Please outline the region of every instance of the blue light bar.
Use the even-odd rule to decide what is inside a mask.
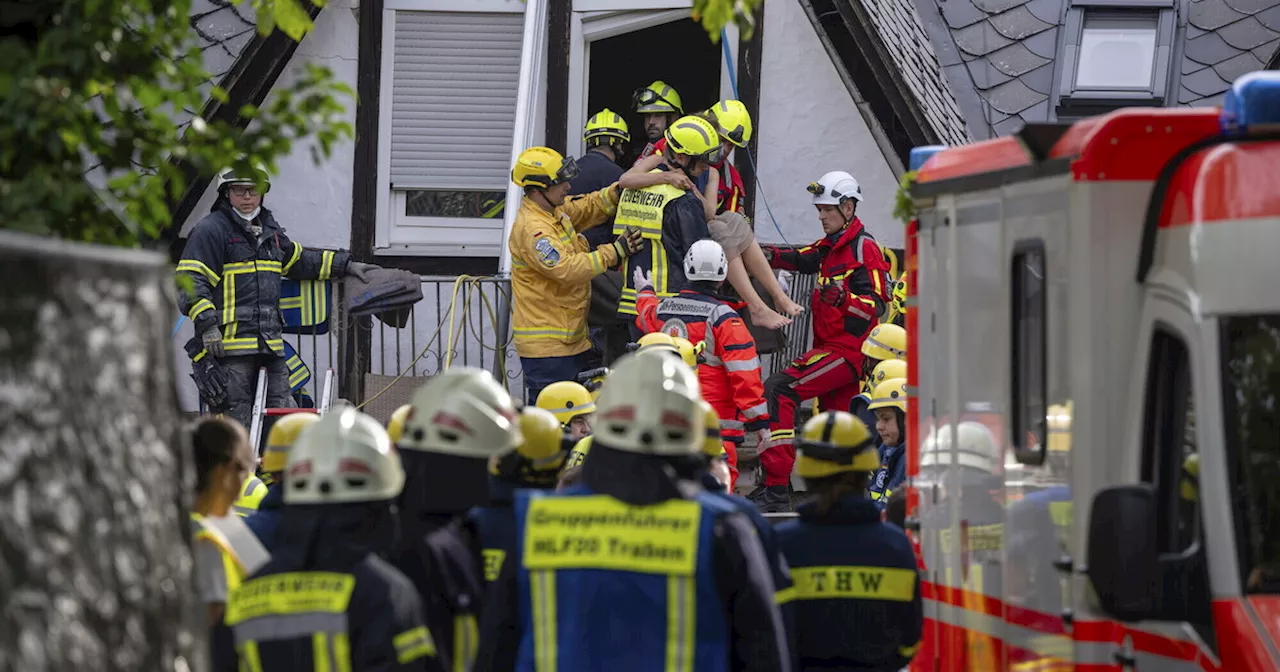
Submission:
[[[927,161],[933,155],[947,148],[946,144],[916,147],[911,150],[909,156],[909,164],[908,171],[914,171],[919,170]]]
[[[1236,80],[1225,97],[1220,117],[1220,128],[1224,134],[1246,134],[1269,130],[1280,130],[1280,71],[1257,71],[1242,76]]]

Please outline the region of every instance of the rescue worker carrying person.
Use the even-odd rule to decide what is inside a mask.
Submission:
[[[813,348],[792,361],[788,367],[770,376],[765,385],[771,419],[771,447],[759,456],[764,473],[763,483],[750,495],[766,512],[789,510],[788,488],[794,463],[795,410],[803,399],[816,398],[822,409],[848,409],[851,399],[858,394],[864,372],[862,344],[889,302],[888,268],[878,244],[856,216],[856,206],[864,198],[858,182],[847,173],[834,170],[807,186],[826,236],[815,243],[795,250],[767,248],[772,268],[818,274],[811,300]]]
[[[690,182],[688,188],[662,184],[640,189],[625,189],[620,199],[614,227],[615,235],[634,227],[641,231],[642,241],[640,249],[623,263],[622,274],[625,283],[618,309],[618,317],[629,325],[634,341],[643,333],[635,326],[637,292],[632,279],[635,268],[642,268],[650,279],[659,298],[672,296],[687,285],[680,262],[695,241],[711,238],[701,200],[692,190],[692,181],[724,157],[718,134],[711,123],[699,117],[687,116],[676,121],[665,133],[667,144],[663,153],[665,165],[648,174],[684,174]]]
[[[812,497],[799,507],[799,519],[777,526],[778,542],[790,566],[793,581],[799,670],[866,670],[894,672],[908,666],[922,639],[923,613],[920,580],[912,545],[902,529],[882,521],[879,507],[865,496],[871,472],[880,466],[868,428],[847,412],[823,412],[808,421],[801,432],[797,470]]]
[[[378,556],[390,550],[396,531],[394,502],[405,481],[398,455],[379,422],[351,408],[331,410],[301,434],[288,455],[284,512],[277,553],[254,577],[232,592],[225,619],[232,632],[240,671],[281,672],[344,670],[447,671],[436,656],[435,644],[423,621],[420,598],[409,579]]]
[[[722,247],[712,239],[696,241],[683,259],[683,268],[690,285],[675,296],[658,301],[653,293],[651,283],[640,268],[635,269],[634,285],[639,289],[637,325],[646,332],[656,332],[707,344],[702,354],[703,360],[697,371],[703,398],[716,410],[731,473],[731,492],[736,485],[738,470],[737,447],[743,443],[746,431],[756,434],[758,452],[766,450],[769,444],[769,418],[761,375],[760,361],[751,334],[737,312],[717,294],[726,277],[728,264]]]
[[[489,595],[499,608],[487,609],[483,628],[478,670],[533,672],[700,670],[790,671],[791,667],[774,588],[760,543],[749,521],[695,484],[680,480],[671,465],[672,460],[702,461],[706,408],[699,398],[696,374],[674,357],[649,351],[621,358],[598,400],[600,418],[589,457],[582,465],[582,482],[555,494],[524,490],[516,495],[517,554],[507,562]]]
[[[637,89],[633,94],[634,110],[642,116],[643,129],[648,143],[640,153],[637,162],[657,152],[656,144],[663,139],[666,131],[675,119],[683,114],[681,97],[676,90],[659,79],[647,86]]]
[[[283,511],[283,476],[289,451],[303,430],[317,422],[321,416],[311,412],[296,412],[278,418],[270,429],[260,465],[267,491],[254,514],[248,517],[245,523],[268,550],[273,546]]]
[[[436,375],[415,393],[399,447],[406,474],[406,487],[398,502],[401,518],[400,544],[389,559],[413,581],[423,598],[427,624],[435,639],[442,660],[454,670],[470,670],[478,643],[478,621],[485,591],[480,536],[468,514],[474,507],[489,505],[489,460],[510,452],[521,440],[516,411],[510,395],[487,370],[457,366]]]
[[[199,221],[191,231],[176,270],[178,277],[190,281],[189,291],[181,286],[178,293],[179,308],[191,319],[197,335],[183,347],[193,362],[193,373],[202,398],[212,411],[226,414],[249,428],[259,367],[267,368],[267,408],[292,408],[297,406],[292,394],[282,335],[283,322],[280,308],[281,278],[323,280],[351,275],[364,279],[376,266],[351,260],[346,251],[313,250],[291,240],[262,202],[271,185],[264,171],[239,172],[228,169],[217,177],[217,198],[210,214]]]

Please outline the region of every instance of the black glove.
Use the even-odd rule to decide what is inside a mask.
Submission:
[[[590,382],[597,377],[606,377],[611,371],[606,367],[599,367],[591,370],[584,371],[578,374],[576,378],[577,382],[584,385]]]
[[[848,292],[844,288],[842,283],[832,283],[823,287],[821,291],[819,297],[822,302],[834,307],[839,307],[845,304],[849,298]]]
[[[639,250],[642,244],[641,230],[636,227],[627,227],[623,233],[612,243],[619,256],[620,260],[628,257]]]
[[[207,355],[197,362],[193,362],[193,370],[192,377],[205,404],[212,410],[221,410],[226,402],[228,381],[226,374],[216,358]]]

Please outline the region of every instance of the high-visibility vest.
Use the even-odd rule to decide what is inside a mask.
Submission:
[[[193,540],[210,542],[220,551],[228,589],[235,589],[250,575],[265,564],[270,559],[270,555],[239,516],[229,516],[220,518],[208,517],[192,512],[191,516]]]

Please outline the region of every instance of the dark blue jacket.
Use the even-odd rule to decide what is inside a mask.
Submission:
[[[268,551],[272,551],[283,514],[283,487],[277,483],[268,487],[267,493],[260,502],[257,511],[246,518],[245,523]]]
[[[617,182],[624,173],[624,169],[601,152],[588,150],[577,162],[580,171],[578,176],[572,180],[569,196],[580,195],[596,192]],[[590,249],[612,242],[614,238],[612,217],[606,222],[582,232],[588,242]]]
[[[870,395],[865,393],[853,397],[850,402],[849,412],[862,421],[867,427],[877,445],[880,444],[878,433],[876,431],[876,417],[874,412],[868,409],[870,402]]]
[[[879,508],[869,499],[854,496],[840,501],[833,509],[820,515],[812,502],[799,506],[799,519],[777,526],[778,541],[790,566],[795,588],[797,650],[801,670],[869,670],[896,672],[909,663],[922,637],[923,616],[919,574],[910,542],[901,528],[881,521]]]
[[[879,449],[881,461],[881,467],[874,475],[869,491],[870,497],[880,508],[884,508],[892,491],[898,488],[906,478],[906,452],[904,446],[887,446],[881,445]]]
[[[514,557],[514,550],[516,535],[516,526],[514,506],[515,486],[494,478],[490,484],[490,506],[476,507],[468,514],[478,533],[484,570],[484,579],[487,586],[497,579],[507,558]]]

